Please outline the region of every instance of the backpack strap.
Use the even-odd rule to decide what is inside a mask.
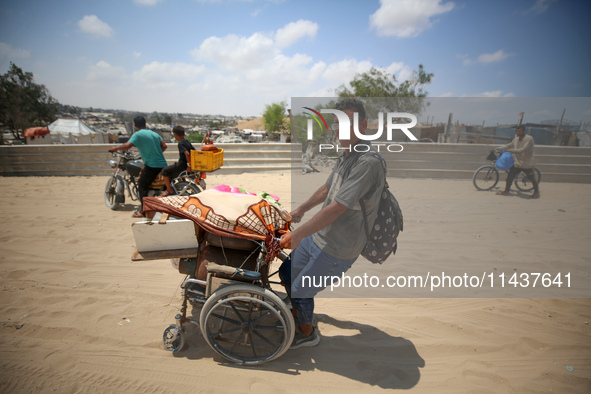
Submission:
[[[370,150],[365,154],[369,154],[376,158],[380,160],[381,163],[384,170],[384,189],[389,189],[389,186],[387,182],[387,166],[384,158],[376,152]],[[359,201],[361,208],[364,220],[366,233],[366,240],[369,240],[370,236],[370,233],[367,220],[367,216],[364,203],[362,197]]]

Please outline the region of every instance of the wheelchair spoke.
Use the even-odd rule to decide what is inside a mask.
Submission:
[[[230,354],[233,353],[234,350],[240,341],[243,337],[244,336],[244,332],[241,332],[241,333],[238,337],[234,342],[232,346],[228,351]]]
[[[254,342],[252,335],[249,336],[250,342],[250,343],[254,359],[255,358],[257,358],[257,355]]]
[[[241,328],[239,325],[238,327],[225,330],[210,334],[210,337],[214,337],[222,335],[227,334],[241,330]]]
[[[272,326],[270,325],[258,325],[254,326],[255,329],[264,330],[271,330],[280,331],[284,331],[284,330],[283,326],[279,325]]]
[[[237,315],[241,322],[242,322],[246,321],[244,319],[234,304],[235,303],[230,303],[231,308],[233,309],[236,315]]]
[[[272,312],[268,310],[264,312],[261,312],[261,315],[253,320],[249,320],[250,323],[253,324],[258,321],[267,316]]]
[[[212,313],[212,316],[216,317],[221,320],[226,321],[228,322],[239,326],[242,323],[236,320],[220,315],[216,313]]]
[[[260,338],[265,342],[274,348],[279,346],[280,344],[281,343],[277,344],[272,342],[267,338],[265,337],[257,331],[255,330],[253,330],[253,332],[256,336]]]

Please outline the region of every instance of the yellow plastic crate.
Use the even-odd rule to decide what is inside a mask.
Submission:
[[[213,171],[219,168],[223,165],[223,149],[218,148],[216,151],[207,151],[191,150],[191,169],[198,171]]]

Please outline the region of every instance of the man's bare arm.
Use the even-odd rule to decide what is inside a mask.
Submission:
[[[303,238],[315,233],[331,224],[349,208],[335,201],[334,201],[325,207],[315,215],[307,222],[293,232],[287,233],[282,237],[280,244],[281,248],[289,248],[293,249],[297,247]]]
[[[135,146],[133,144],[129,142],[126,142],[118,146],[109,148],[109,152],[113,152],[121,150],[128,150]]]
[[[326,185],[323,185],[305,202],[293,211],[292,212],[292,218],[295,223],[300,222],[305,213],[316,206],[324,202],[328,195],[329,189]]]

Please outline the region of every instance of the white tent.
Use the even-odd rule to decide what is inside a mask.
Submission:
[[[54,143],[76,144],[109,143],[107,133],[91,128],[79,119],[59,119],[49,125],[50,134]]]

